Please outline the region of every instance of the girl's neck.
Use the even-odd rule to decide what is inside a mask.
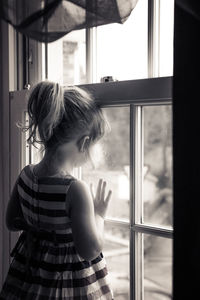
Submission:
[[[59,176],[61,177],[65,175],[72,175],[73,169],[73,167],[69,160],[63,167],[57,160],[56,157],[49,153],[45,153],[45,154],[43,158],[39,163],[35,165],[34,170],[35,175],[39,177],[40,176]]]

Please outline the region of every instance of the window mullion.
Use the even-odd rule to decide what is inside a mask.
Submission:
[[[140,106],[135,106],[135,126],[134,124],[135,132],[135,144],[134,142],[135,148],[135,159],[134,163],[135,169],[135,203],[136,201],[135,210],[135,221],[134,225],[142,222],[142,190],[143,174],[142,153],[143,153],[142,146],[142,107]]]
[[[134,105],[130,105],[130,300],[136,300],[136,292],[134,286],[135,288],[136,282],[136,256],[135,241],[136,239],[135,232],[133,229],[133,227],[135,223],[135,204],[136,206],[135,199],[134,191],[135,189],[135,179],[134,181],[135,175],[134,165],[135,157],[135,149],[134,145],[135,139],[135,132],[134,128],[135,124],[134,125],[135,119],[134,117],[135,113],[135,107]]]
[[[154,0],[148,0],[148,76],[149,78],[153,77],[153,20],[154,4]]]
[[[43,44],[43,49],[45,58],[44,67],[44,75],[43,75],[45,79],[48,79],[48,44],[46,43]]]
[[[153,235],[158,236],[165,238],[173,238],[173,230],[169,228],[161,227],[160,226],[158,227],[150,225],[144,224],[136,224],[133,226],[133,230],[137,232]]]
[[[86,31],[86,73],[87,83],[93,83],[97,81],[97,39],[97,28],[95,27],[91,28],[87,28]]]
[[[159,40],[160,34],[159,35],[160,25],[160,0],[148,0],[148,77],[150,78],[155,77],[159,77],[159,69],[160,53],[160,44]]]
[[[139,105],[135,105],[135,123],[134,127],[135,133],[135,139],[134,143],[135,151],[135,159],[134,163],[135,171],[135,212],[134,210],[135,216],[135,221],[133,229],[135,232],[136,254],[136,258],[137,266],[136,270],[137,274],[137,283],[136,290],[137,296],[136,300],[143,300],[144,297],[143,292],[143,264],[144,266],[143,259],[143,235],[140,233],[135,231],[135,225],[142,222],[142,193],[143,171],[143,165],[142,158],[143,160],[142,128],[142,107]]]
[[[138,232],[134,230],[136,224],[141,218],[141,208],[140,204],[141,192],[141,179],[142,174],[141,169],[141,147],[140,142],[141,138],[141,110],[140,106],[135,105],[131,105],[130,130],[130,180],[131,192],[130,202],[131,206],[130,215],[130,263],[130,289],[131,287],[130,296],[130,300],[142,300],[143,298],[143,240],[143,236]]]

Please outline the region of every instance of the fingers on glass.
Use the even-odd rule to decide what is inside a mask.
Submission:
[[[98,185],[97,188],[96,195],[94,194],[94,190],[92,182],[90,185],[90,190],[92,197],[92,198],[96,203],[99,202],[103,202],[108,203],[111,197],[112,192],[110,189],[106,197],[105,199],[106,191],[106,185],[107,185],[106,181],[103,181],[103,179],[99,179]]]
[[[104,181],[102,186],[101,197],[101,201],[104,201],[105,196],[106,182]]]
[[[98,199],[99,201],[101,194],[102,181],[104,180],[100,179],[99,180],[98,187],[97,188],[96,199]]]
[[[113,191],[109,190],[108,194],[105,200],[106,203],[108,204],[111,198],[112,192]]]

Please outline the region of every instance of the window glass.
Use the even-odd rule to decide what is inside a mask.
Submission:
[[[148,0],[140,0],[125,23],[123,25],[119,24],[111,24],[97,27],[97,82],[100,82],[101,77],[109,76],[113,76],[114,79],[123,80],[143,78],[147,78],[147,55],[148,27],[148,19],[147,15],[148,11]]]
[[[143,120],[143,186],[142,190],[143,200],[143,222],[148,223],[152,223],[164,226],[172,226],[172,110],[170,105],[144,106],[142,110]]]
[[[41,151],[41,146],[42,145],[38,144],[37,145],[38,148],[37,148],[32,145],[30,147],[32,151],[31,152],[31,163],[34,164],[38,164],[41,160],[43,157],[44,152]]]
[[[128,300],[129,298],[130,281],[129,274],[129,232],[128,228],[124,228],[119,226],[115,226],[110,223],[105,223],[104,246],[103,253],[105,257],[110,278],[110,283],[114,293],[114,300]]]
[[[172,299],[172,239],[163,238],[151,235],[146,234],[143,236],[144,246],[144,278],[143,282],[144,296],[144,300],[167,300]]]
[[[173,74],[173,47],[174,25],[174,0],[160,0],[160,5],[159,34],[159,45],[160,49],[159,54],[159,76],[172,76]]]
[[[148,0],[140,0],[124,24],[118,24],[116,23],[97,27],[96,43],[93,46],[97,49],[93,49],[96,53],[93,65],[96,75],[95,77],[97,82],[100,82],[102,77],[111,76],[115,80],[127,80],[144,78],[148,77]],[[48,44],[48,79],[59,82],[62,84],[79,84],[86,83],[86,32],[83,28],[82,30],[73,31],[57,41]],[[157,76],[173,76],[173,47],[174,25],[174,0],[159,0],[155,18],[158,21],[156,33],[156,46],[157,50],[154,63],[158,72]],[[44,58],[43,60],[43,77],[44,75]]]
[[[62,38],[52,43],[48,43],[48,79],[54,81],[58,82],[65,85],[81,84],[86,82],[86,53],[85,34],[85,30],[80,30],[74,31],[66,35]]]
[[[111,128],[111,132],[105,135],[103,139],[96,144],[92,155],[93,165],[89,161],[82,169],[82,178],[88,183],[93,183],[96,189],[99,178],[101,178],[107,181],[108,188],[112,190],[112,197],[107,214],[108,218],[112,218],[123,219],[127,221],[129,220],[129,150],[130,141],[129,132],[129,107],[114,107],[103,109]]]
[[[107,181],[108,187],[113,192],[107,215],[108,218],[117,219],[128,221],[129,219],[129,144],[130,146],[129,137],[129,107],[113,107],[111,108],[104,108],[103,111],[111,127],[111,131],[100,141],[96,144],[96,148],[92,154],[93,166],[89,161],[82,169],[82,177],[88,184],[93,183],[96,189],[99,177]],[[120,225],[115,225],[111,222],[107,221],[105,223],[104,239],[105,238],[103,253],[106,259],[108,269],[110,276],[111,285],[114,293],[114,298],[117,300],[129,300],[129,280],[129,229]]]

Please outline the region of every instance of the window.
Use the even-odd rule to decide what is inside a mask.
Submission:
[[[142,106],[143,124],[143,150],[142,148],[143,156],[143,178],[142,193],[143,211],[142,222],[147,223],[151,223],[163,226],[172,227],[172,149],[172,117],[171,106],[167,105],[154,106]]]
[[[159,43],[159,65],[158,76],[168,76],[173,75],[173,29],[174,21],[173,23],[174,7],[174,0],[164,1],[166,0],[160,0],[159,3],[159,33],[158,37]]]
[[[99,178],[106,180],[113,193],[105,224],[105,247],[104,252],[111,278],[112,286],[116,300],[134,299],[141,300],[172,299],[172,176],[172,155],[171,101],[162,89],[162,95],[149,95],[151,100],[144,100],[145,96],[140,90],[140,98],[129,100],[130,91],[124,81],[119,88],[116,82],[112,89],[117,93],[120,89],[124,89],[124,99],[117,101],[111,90],[106,90],[106,82],[104,86],[104,95],[108,104],[102,103],[104,112],[110,124],[112,134],[108,134],[97,144],[92,157],[92,164],[89,163],[82,168],[82,177],[87,183],[91,182],[96,186]],[[131,81],[133,92],[139,82],[144,90],[148,89],[144,87],[145,79],[140,81]],[[150,85],[156,89],[158,85],[155,79]],[[164,279],[161,274],[165,274]]]
[[[46,75],[43,71],[43,76],[51,80],[55,80],[63,84],[79,84],[96,82],[100,82],[103,77],[110,76],[115,80],[129,80],[146,78],[150,77],[173,76],[173,26],[174,0],[140,0],[126,22],[123,25],[119,24],[110,24],[91,29],[74,31],[57,41],[46,45],[46,51],[43,51],[43,61],[46,65]]]
[[[172,212],[172,104],[171,93],[172,83],[170,77],[162,76],[173,76],[173,0],[140,0],[127,21],[123,25],[115,24],[107,25],[96,28],[73,32],[60,40],[45,47],[43,53],[44,77],[58,81],[62,84],[81,84],[90,83],[83,86],[94,92],[101,104],[111,126],[112,134],[108,134],[96,146],[93,164],[89,163],[76,173],[87,182],[96,185],[99,178],[104,178],[113,191],[113,195],[105,224],[105,244],[104,251],[116,300],[165,300],[172,299],[172,241],[173,235]],[[39,155],[28,148],[26,154],[29,158],[29,162],[35,163]],[[106,76],[111,76],[116,82],[97,84]]]
[[[148,45],[148,19],[147,15],[148,9],[148,0],[140,0],[138,4],[127,21],[122,25],[118,24],[114,24],[102,26],[84,31],[86,30],[75,31],[69,34],[57,41],[47,45],[47,51],[48,57],[47,61],[48,69],[48,78],[62,83],[73,84],[77,84],[86,83],[86,51],[87,51],[88,69],[87,71],[91,73],[87,81],[100,82],[102,77],[110,75],[117,80],[144,78],[148,77],[147,53]],[[55,55],[58,57],[55,64]]]
[[[125,80],[143,78],[148,78],[148,64],[147,60],[148,56],[147,54],[148,48],[148,0],[140,0],[126,22],[123,25],[119,24],[113,24],[101,26],[97,28],[97,35],[96,47],[97,57],[96,61],[97,67],[97,74],[96,78],[97,82],[100,82],[101,78],[105,76],[113,76],[114,79],[119,80]]]
[[[46,76],[49,80],[56,81],[62,84],[81,84],[86,82],[86,52],[85,29],[77,31],[73,31],[62,38],[54,42],[47,45],[46,46]],[[45,77],[45,72],[43,72],[43,77]],[[43,54],[45,57],[45,50]],[[45,69],[44,65],[43,70]]]
[[[172,240],[165,238],[148,234],[144,234],[140,237],[143,241],[143,291],[144,299],[172,299],[172,259],[171,261],[172,253]]]
[[[129,179],[130,157],[129,150],[130,146],[130,129],[129,122],[130,114],[129,107],[113,107],[111,108],[104,108],[104,114],[106,115],[112,129],[112,137],[108,134],[95,146],[93,155],[92,156],[93,163],[88,162],[88,164],[82,168],[82,178],[86,180],[86,182],[92,182],[96,187],[98,182],[99,178],[103,178],[108,181],[113,193],[113,198],[115,199],[111,204],[108,211],[108,216],[115,218],[122,219],[126,221],[129,219]],[[122,142],[127,146],[122,148],[120,143]]]

